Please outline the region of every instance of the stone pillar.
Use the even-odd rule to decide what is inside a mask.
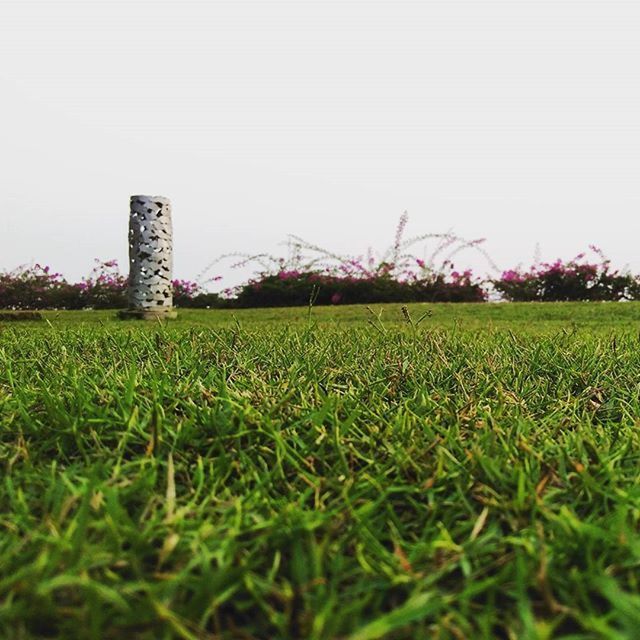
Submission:
[[[129,281],[128,286],[129,308],[120,315],[126,318],[136,317],[144,319],[175,318],[177,314],[173,308],[172,268],[173,268],[172,243],[171,206],[169,199],[159,196],[133,195],[130,200],[129,239]]]

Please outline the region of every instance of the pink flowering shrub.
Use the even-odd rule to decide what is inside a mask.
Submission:
[[[127,277],[121,274],[116,260],[103,261],[97,260],[91,275],[77,283],[70,283],[59,273],[52,272],[49,266],[18,267],[15,271],[0,273],[0,308],[37,310],[42,309],[69,309],[73,310],[89,308],[96,309],[125,308],[127,304]],[[173,280],[174,302],[177,306],[207,307],[218,305],[218,295],[202,291],[198,285],[186,280]]]
[[[81,286],[69,284],[59,273],[52,272],[49,266],[36,265],[29,267],[20,267],[13,271],[0,273],[0,308],[6,308],[23,310],[28,309],[64,308],[75,309],[80,308],[78,303],[81,293]]]
[[[83,279],[81,283],[74,285],[81,289],[81,308],[107,309],[112,308],[124,308],[127,304],[127,278],[120,273],[117,260],[100,261],[96,259],[96,265],[88,279]]]
[[[293,236],[289,240],[289,258],[276,257],[266,254],[249,255],[233,254],[223,256],[210,264],[200,277],[204,277],[207,270],[224,258],[241,257],[232,267],[238,268],[253,264],[258,266],[257,274],[244,285],[223,291],[229,306],[252,307],[306,305],[312,297],[317,305],[386,302],[436,301],[449,302],[480,302],[486,300],[486,293],[480,280],[474,277],[471,271],[455,271],[452,258],[464,250],[471,249],[481,252],[490,264],[490,260],[482,248],[483,239],[467,241],[452,234],[428,234],[404,239],[408,217],[406,213],[400,217],[391,246],[376,258],[370,249],[366,256],[342,256]],[[424,244],[423,257],[417,257],[413,251],[418,244]]]
[[[306,305],[312,297],[316,305],[357,304],[387,302],[484,302],[486,295],[481,283],[472,281],[471,277],[454,281],[439,274],[422,279],[400,281],[384,276],[352,278],[313,272],[300,272],[297,276],[281,278],[281,274],[267,275],[242,286],[237,293],[234,306],[246,307],[289,306]]]
[[[227,308],[307,305],[311,299],[317,305],[361,304],[387,302],[482,302],[488,299],[491,290],[507,301],[640,300],[640,277],[613,269],[600,250],[590,247],[597,259],[588,260],[584,252],[571,260],[537,264],[526,270],[518,267],[503,272],[499,279],[483,280],[474,276],[471,270],[456,270],[451,258],[462,250],[471,248],[481,251],[482,240],[468,242],[449,234],[421,236],[405,241],[403,235],[407,219],[402,216],[391,248],[377,259],[370,251],[366,256],[342,257],[294,238],[291,254],[288,258],[278,258],[267,255],[245,256],[234,267],[256,262],[260,267],[255,276],[242,285],[224,290],[221,295],[209,292],[196,282],[177,279],[173,281],[174,304],[179,307],[204,308]],[[90,276],[72,284],[47,266],[22,267],[10,272],[0,272],[0,308],[32,310],[45,309],[96,309],[123,308],[127,306],[127,278],[121,274],[116,260],[97,261]],[[426,239],[436,240],[436,247],[421,259],[408,250],[415,244]],[[207,280],[211,282],[221,279],[217,277]]]
[[[172,281],[173,287],[173,298],[175,306],[185,308],[213,308],[221,306],[221,300],[218,294],[205,291],[200,285],[192,281],[176,279]]]
[[[385,302],[483,302],[487,298],[481,280],[474,278],[470,269],[463,272],[456,271],[451,263],[445,264],[437,271],[428,268],[423,261],[416,259],[414,269],[404,265],[403,271],[398,271],[392,263],[383,262],[373,267],[358,260],[348,260],[333,268],[315,269],[299,269],[283,268],[273,273],[263,272],[234,292],[233,305],[243,307],[290,306],[307,305],[311,297],[317,305],[355,304]]]
[[[565,262],[559,259],[552,263],[542,263],[532,266],[529,270],[514,269],[503,272],[500,278],[491,282],[503,298],[510,301],[570,301],[575,300],[610,301],[640,299],[640,280],[637,276],[612,269],[610,262],[597,247],[591,246],[591,251],[598,257],[590,262],[583,252],[571,260]]]

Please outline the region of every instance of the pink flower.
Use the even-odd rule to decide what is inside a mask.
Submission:
[[[509,270],[502,273],[501,279],[506,282],[518,282],[522,280],[521,274],[514,270]]]

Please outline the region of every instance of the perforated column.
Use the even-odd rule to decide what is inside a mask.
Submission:
[[[134,311],[162,313],[170,311],[173,305],[172,272],[173,265],[172,246],[171,203],[166,197],[134,195],[130,200],[129,245],[130,270],[129,275],[129,308]]]

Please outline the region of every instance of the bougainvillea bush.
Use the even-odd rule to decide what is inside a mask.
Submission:
[[[52,308],[75,309],[82,308],[82,284],[70,284],[58,273],[52,272],[49,266],[36,265],[28,267],[22,267],[10,272],[0,273],[0,308],[17,309],[41,309]]]
[[[76,286],[82,291],[79,300],[80,308],[93,308],[97,309],[120,308],[127,307],[127,278],[121,274],[116,259],[103,262],[97,260],[91,275]]]
[[[60,273],[54,272],[47,266],[38,265],[22,267],[10,272],[0,273],[0,308],[25,309],[76,309],[92,308],[96,309],[119,308],[126,306],[127,294],[127,279],[119,273],[117,262],[113,260],[104,262],[98,261],[90,276],[77,283],[70,283]]]
[[[485,300],[486,293],[479,279],[474,279],[470,271],[456,272],[451,265],[446,271],[436,273],[421,269],[404,274],[399,278],[392,276],[390,265],[383,265],[374,271],[361,271],[352,264],[341,272],[313,270],[301,271],[282,268],[272,273],[262,272],[245,284],[233,289],[227,289],[225,297],[206,291],[197,283],[187,280],[173,280],[174,305],[183,308],[258,307],[307,305],[312,297],[314,304],[355,304],[359,303],[424,301],[437,302],[480,302]],[[127,279],[119,271],[116,261],[99,262],[90,276],[77,283],[70,283],[58,273],[52,272],[48,266],[23,267],[11,272],[0,274],[0,308],[37,310],[42,309],[114,309],[127,307]]]
[[[495,298],[512,301],[596,301],[640,300],[640,276],[615,269],[598,248],[590,247],[595,258],[583,253],[568,261],[540,262],[526,270],[519,267],[502,272],[499,278],[481,280],[469,270],[460,271],[455,268],[452,258],[463,249],[480,249],[481,240],[468,242],[449,234],[421,236],[404,241],[402,236],[406,220],[404,216],[398,225],[394,245],[380,257],[345,257],[336,255],[298,239],[292,244],[288,259],[264,254],[245,256],[233,266],[259,265],[256,274],[244,284],[215,294],[206,290],[205,285],[221,278],[208,278],[204,286],[189,280],[173,280],[174,305],[185,308],[226,308],[322,305],[362,304],[392,302],[480,302]],[[96,309],[123,308],[127,306],[127,278],[121,274],[116,260],[96,261],[96,266],[88,277],[77,283],[70,283],[59,273],[39,264],[0,274],[0,308],[32,310],[47,309]],[[436,246],[425,259],[418,258],[409,251],[411,246],[425,239],[436,239]]]
[[[214,308],[285,306],[316,304],[348,304],[386,302],[483,302],[488,296],[482,281],[468,270],[457,271],[452,260],[461,251],[472,249],[479,251],[491,262],[481,246],[483,239],[467,241],[451,233],[424,235],[404,238],[408,218],[406,211],[400,218],[393,241],[387,250],[375,258],[371,249],[366,257],[341,256],[291,235],[289,256],[285,258],[262,254],[254,255],[232,254],[234,258],[242,257],[235,267],[251,264],[255,275],[242,285],[224,290],[221,295],[206,290],[207,285],[221,278],[217,277],[205,279],[205,274],[212,266],[231,255],[222,256],[210,264],[195,281],[173,280],[174,304],[179,307]],[[78,283],[69,283],[58,273],[51,273],[49,268],[36,265],[0,275],[0,308],[41,309],[122,308],[126,306],[127,279],[119,271],[117,261],[98,262],[91,275]],[[423,257],[416,257],[415,250],[420,243]]]
[[[277,274],[265,274],[240,287],[233,300],[238,307],[296,306],[309,304],[310,301],[319,305],[354,304],[388,302],[484,302],[487,296],[481,282],[473,277],[470,271],[459,273],[452,269],[447,272],[429,273],[414,272],[400,279],[395,278],[387,271],[381,269],[376,272],[356,272],[346,275],[329,272],[280,270]]]
[[[52,271],[49,266],[34,265],[20,267],[10,272],[0,273],[0,308],[25,310],[54,309],[110,309],[125,308],[127,304],[127,277],[121,274],[116,260],[102,261],[96,259],[96,265],[89,276],[76,283],[70,283],[59,273]],[[205,292],[196,284],[187,280],[173,280],[174,301],[178,307],[203,307],[214,306],[219,299],[217,294]]]
[[[526,270],[516,268],[503,272],[501,278],[491,281],[497,292],[505,299],[511,301],[615,301],[640,299],[640,278],[630,273],[613,269],[610,262],[597,247],[590,246],[595,258],[590,260],[585,252],[568,261],[557,260],[551,263],[541,263]]]
[[[314,304],[325,305],[389,302],[484,302],[488,295],[481,279],[474,277],[470,270],[455,270],[453,258],[461,252],[469,249],[481,252],[490,266],[495,267],[482,247],[483,239],[468,241],[451,233],[422,235],[405,238],[408,217],[406,211],[400,218],[393,241],[388,248],[377,256],[369,249],[366,255],[354,256],[339,255],[295,236],[290,236],[288,258],[265,254],[228,254],[217,259],[204,270],[199,279],[203,278],[208,270],[225,258],[237,259],[231,268],[240,268],[252,265],[256,274],[243,285],[223,292],[230,306],[255,307],[307,305],[312,300]],[[421,256],[416,255],[417,248]]]
[[[216,308],[224,305],[224,302],[218,294],[206,291],[198,284],[192,281],[183,279],[179,280],[177,279],[172,281],[173,287],[173,300],[175,306],[183,308]]]

